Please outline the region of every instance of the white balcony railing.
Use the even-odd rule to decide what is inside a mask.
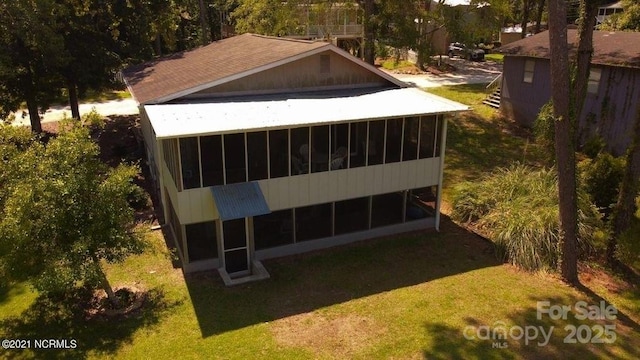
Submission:
[[[359,36],[363,35],[363,25],[359,24],[352,24],[348,25],[307,25],[307,35],[314,36],[323,37],[328,35],[331,36]]]

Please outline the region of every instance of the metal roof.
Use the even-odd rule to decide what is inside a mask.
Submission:
[[[279,97],[229,100],[221,102],[178,104],[144,105],[144,109],[154,129],[157,139],[166,138],[239,132],[345,122],[361,120],[459,112],[469,110],[468,106],[413,88],[372,91],[340,96],[311,96],[302,93],[296,99],[289,95],[285,98]]]
[[[217,210],[222,221],[237,219],[267,214],[271,212],[268,206],[258,183],[254,182],[248,182],[210,187],[212,192]]]

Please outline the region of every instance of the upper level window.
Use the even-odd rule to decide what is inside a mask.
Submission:
[[[601,76],[601,68],[591,68],[590,71],[587,87],[587,93],[592,94],[597,94],[598,92]]]
[[[524,71],[523,82],[528,83],[532,83],[533,81],[534,72],[535,66],[535,61],[533,60],[526,60],[525,63],[524,67]]]
[[[237,183],[246,181],[246,177],[245,138],[244,133],[240,133],[236,134],[225,134],[223,138],[224,145],[226,184]]]
[[[248,173],[249,181],[260,180],[268,178],[268,161],[267,131],[261,131],[259,132],[253,132],[247,133],[247,151]]]
[[[180,144],[180,153],[183,184],[183,188],[186,189],[197,188],[201,186],[200,181],[200,170],[198,137],[189,137],[187,138],[180,138],[179,142]]]
[[[203,186],[208,187],[206,186],[220,185],[224,184],[224,176],[222,154],[222,142],[221,135],[212,135],[210,136],[204,136],[200,137],[201,162]]]

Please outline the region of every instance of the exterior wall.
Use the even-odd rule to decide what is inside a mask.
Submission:
[[[532,127],[540,109],[550,98],[550,69],[548,60],[525,57],[505,56],[503,68],[503,79],[501,87],[501,102],[500,109],[507,116],[528,127]],[[534,60],[535,64],[532,84],[523,82],[524,76],[524,69],[526,60]]]
[[[339,170],[263,180],[258,181],[269,208],[273,211],[344,200],[366,196],[389,193],[409,189],[425,187],[438,184],[440,169],[440,157]],[[168,179],[170,184],[167,188],[173,204],[176,208],[176,213],[183,225],[200,222],[216,220],[219,216],[214,205],[214,200],[209,187],[192,189],[177,192],[172,181]]]
[[[581,118],[579,124],[579,139],[582,144],[598,133],[604,139],[608,149],[616,155],[622,155],[630,143],[633,125],[640,105],[640,69],[595,65],[602,70],[598,94],[587,94]],[[532,127],[540,108],[551,98],[550,72],[549,61],[545,59],[536,59],[526,57],[506,56],[504,62],[500,109],[505,115],[526,126]],[[523,82],[525,60],[534,59],[535,63],[533,82],[529,84]]]
[[[331,51],[327,51],[308,57],[233,81],[196,93],[196,95],[217,94],[232,95],[236,93],[244,93],[274,91],[288,91],[308,88],[317,89],[325,87],[332,88],[343,86],[380,86],[389,85],[388,81],[365,69],[353,62]],[[330,59],[330,71],[326,73],[321,72],[321,55],[328,55]]]
[[[580,139],[583,143],[598,134],[604,139],[610,150],[616,155],[622,155],[630,144],[633,125],[636,120],[640,105],[640,69],[605,66],[599,66],[602,70],[598,94],[587,94],[582,115],[580,121]]]

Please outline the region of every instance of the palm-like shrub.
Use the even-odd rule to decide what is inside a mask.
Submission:
[[[453,200],[453,217],[457,220],[471,223],[489,238],[495,242],[499,255],[513,264],[528,270],[534,270],[557,267],[560,253],[559,236],[559,219],[557,177],[554,169],[536,169],[517,164],[507,168],[499,169],[480,181],[471,183],[462,183],[454,189]],[[579,248],[582,254],[588,253],[596,239],[604,236],[603,225],[598,211],[591,203],[588,195],[579,190],[578,198]]]

